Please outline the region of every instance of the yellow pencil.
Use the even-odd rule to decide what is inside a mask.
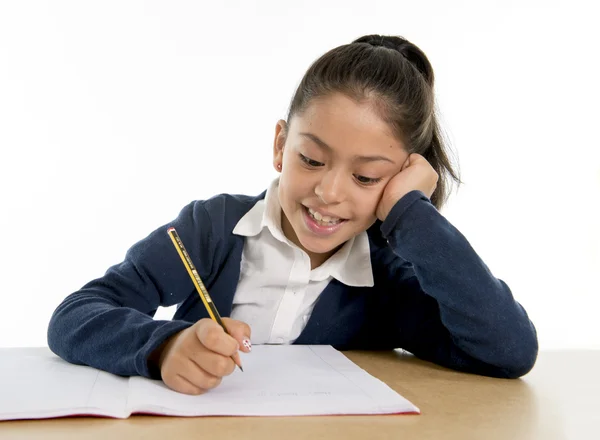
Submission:
[[[174,227],[170,227],[167,231],[187,271],[199,294],[201,299],[211,318],[221,326],[228,335],[229,333],[222,320],[216,308],[195,267],[192,262],[190,257]],[[237,366],[243,371],[239,357],[234,355],[232,358]]]

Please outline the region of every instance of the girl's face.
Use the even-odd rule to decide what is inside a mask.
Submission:
[[[274,166],[282,165],[279,187],[279,197],[282,208],[282,229],[287,238],[309,254],[313,268],[321,264],[349,239],[369,228],[376,220],[376,209],[388,181],[400,170],[408,155],[400,141],[393,136],[390,127],[373,111],[368,102],[359,104],[342,94],[334,94],[324,98],[315,99],[302,114],[294,116],[286,130],[285,121],[279,121],[276,128],[274,151]]]

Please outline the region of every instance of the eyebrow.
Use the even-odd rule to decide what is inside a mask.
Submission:
[[[332,148],[317,136],[311,133],[305,132],[301,132],[300,135],[311,140],[321,148],[328,151],[328,152],[332,152],[334,150]],[[377,155],[372,156],[355,156],[354,160],[361,162],[385,161],[394,164],[396,163],[388,157]]]

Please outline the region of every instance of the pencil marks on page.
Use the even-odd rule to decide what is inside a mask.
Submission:
[[[346,375],[343,369],[339,368],[335,368],[332,364],[323,358],[320,353],[311,346],[309,346],[310,350],[330,368],[338,373],[342,375],[347,379],[348,383],[355,387],[359,389],[363,395],[371,400],[373,404],[377,405],[377,403],[373,397],[367,392],[358,384]]]
[[[232,375],[225,377],[220,386],[200,396],[193,396],[177,393],[169,389],[162,382],[133,377],[130,380],[130,407],[140,412],[178,413],[191,415],[200,412],[225,415],[243,414],[248,415],[337,414],[364,412],[365,407],[371,408],[367,413],[376,411],[380,406],[375,398],[354,381],[351,372],[353,367],[358,378],[368,375],[330,347],[324,347],[335,358],[343,362],[336,362],[316,351],[307,346],[279,346],[259,345],[253,347],[253,354],[241,354],[245,372],[235,371]]]

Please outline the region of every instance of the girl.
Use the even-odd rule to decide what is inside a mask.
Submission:
[[[216,387],[236,367],[231,357],[251,350],[250,338],[261,344],[329,344],[339,349],[406,349],[420,358],[462,371],[491,376],[515,378],[527,373],[534,366],[538,348],[536,332],[524,309],[514,299],[508,286],[494,276],[465,239],[438,211],[447,197],[449,179],[459,181],[445,153],[434,112],[434,72],[424,52],[402,37],[368,35],[326,53],[309,67],[291,102],[288,118],[276,123],[272,163],[279,176],[260,196],[220,195],[185,206],[176,219],[129,248],[125,260],[65,299],[54,313],[48,326],[48,347],[67,361],[91,366],[121,375],[140,375],[163,380],[172,390],[196,395]],[[222,316],[231,336],[210,319],[166,232],[169,225],[176,228]],[[151,319],[158,307],[179,304],[172,322]]]

